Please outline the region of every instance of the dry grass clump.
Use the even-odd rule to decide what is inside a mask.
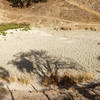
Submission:
[[[48,86],[53,84],[59,86],[71,86],[78,83],[90,81],[94,79],[94,73],[87,73],[83,72],[85,73],[77,73],[73,74],[67,73],[63,76],[55,75],[51,74],[50,77],[45,77],[43,83],[43,85]]]
[[[16,82],[17,81],[17,77],[13,76],[15,77],[10,77],[10,81],[12,82]]]
[[[59,31],[59,30],[66,31],[71,31],[73,29],[70,27],[62,27],[64,26],[60,27],[54,28],[54,30]]]
[[[18,82],[22,84],[29,85],[30,83],[30,78],[29,77],[25,77],[21,75],[18,79],[16,76],[12,77],[10,77],[8,78],[9,82]],[[1,81],[1,77],[0,79]]]
[[[73,30],[69,27],[61,27],[60,30],[65,30],[63,31],[67,30],[69,31]]]
[[[85,30],[88,30],[88,27],[86,27]]]
[[[96,31],[96,28],[92,27],[85,27],[85,30]]]
[[[30,78],[28,77],[19,76],[21,77],[18,79],[19,82],[26,85],[30,84]]]
[[[96,31],[96,29],[92,27],[90,27],[91,32],[92,31]]]

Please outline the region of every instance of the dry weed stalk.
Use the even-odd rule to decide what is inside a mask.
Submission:
[[[25,84],[26,85],[30,84],[30,78],[29,77],[25,77],[21,75],[20,78],[15,77],[17,76],[11,77],[10,76],[9,81],[12,82],[20,82],[21,84]]]

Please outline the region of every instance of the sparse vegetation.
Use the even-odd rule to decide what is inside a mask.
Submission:
[[[6,31],[10,29],[17,29],[22,28],[23,31],[27,31],[30,30],[29,24],[23,23],[18,23],[20,24],[14,23],[3,23],[1,24],[0,25],[0,34],[3,34],[1,35],[6,36],[7,32]]]
[[[18,81],[17,80],[17,77],[11,77],[10,76],[9,81],[14,82]]]
[[[16,76],[10,77],[8,77],[9,82],[15,82],[16,83],[17,82],[22,84],[29,85],[30,83],[30,78],[29,77],[25,77],[21,75],[18,79]],[[0,79],[1,79],[1,78],[0,77]],[[3,79],[2,78],[2,80],[3,80]]]
[[[96,31],[96,29],[92,27],[90,27],[91,32],[92,31]]]
[[[19,82],[22,82],[20,83],[25,84],[25,81],[23,76],[20,76]]]
[[[28,77],[20,76],[20,78],[16,81],[18,81],[22,84],[28,85],[29,83],[30,85],[30,78]]]
[[[96,31],[96,28],[94,27],[86,27],[84,28],[85,30]]]
[[[65,27],[61,26],[63,27],[55,27],[54,30],[59,31],[57,30],[67,31],[71,31],[72,30],[71,27]]]
[[[50,77],[45,77],[43,83],[43,85],[48,86],[52,84],[59,86],[71,86],[78,83],[83,82],[90,81],[94,79],[94,73],[77,73],[75,74],[67,73],[63,76],[62,76],[51,74]]]
[[[93,31],[93,29],[94,28],[90,27],[90,30]]]
[[[26,85],[30,84],[30,78],[28,77],[25,78],[25,83]]]
[[[61,27],[60,30],[67,31],[65,30],[70,30],[66,27]]]

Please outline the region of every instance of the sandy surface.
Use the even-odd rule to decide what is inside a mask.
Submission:
[[[32,30],[26,31],[28,32],[17,30],[9,30],[7,36],[0,36],[0,68],[4,68],[7,72],[8,71],[11,77],[13,76],[20,77],[20,75],[25,75],[23,76],[31,77],[31,84],[27,86],[19,83],[11,83],[9,86],[10,89],[21,90],[26,90],[31,91],[33,88],[32,83],[37,90],[42,90],[40,89],[45,88],[39,84],[39,78],[38,78],[34,75],[26,72],[26,71],[23,72],[19,71],[19,70],[16,64],[10,63],[13,60],[19,59],[14,56],[15,55],[20,55],[19,51],[20,52],[24,52],[26,53],[31,51],[29,50],[46,50],[48,53],[50,55],[63,58],[64,57],[70,58],[74,60],[74,61],[78,63],[84,68],[89,71],[90,70],[100,72],[100,61],[98,58],[100,55],[100,45],[97,44],[100,43],[100,31],[95,31],[97,32],[91,31],[82,31],[84,30],[78,31],[62,31],[58,32],[58,31],[44,29],[32,28]],[[27,59],[29,59],[28,57]]]

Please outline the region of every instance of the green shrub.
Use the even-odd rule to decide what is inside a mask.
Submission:
[[[18,23],[20,24],[14,23],[1,23],[0,26],[0,33],[4,36],[6,36],[7,32],[6,31],[10,29],[17,29],[21,28],[26,31],[30,30],[29,24],[23,23]]]
[[[4,36],[6,36],[7,32],[2,31],[1,34]]]

